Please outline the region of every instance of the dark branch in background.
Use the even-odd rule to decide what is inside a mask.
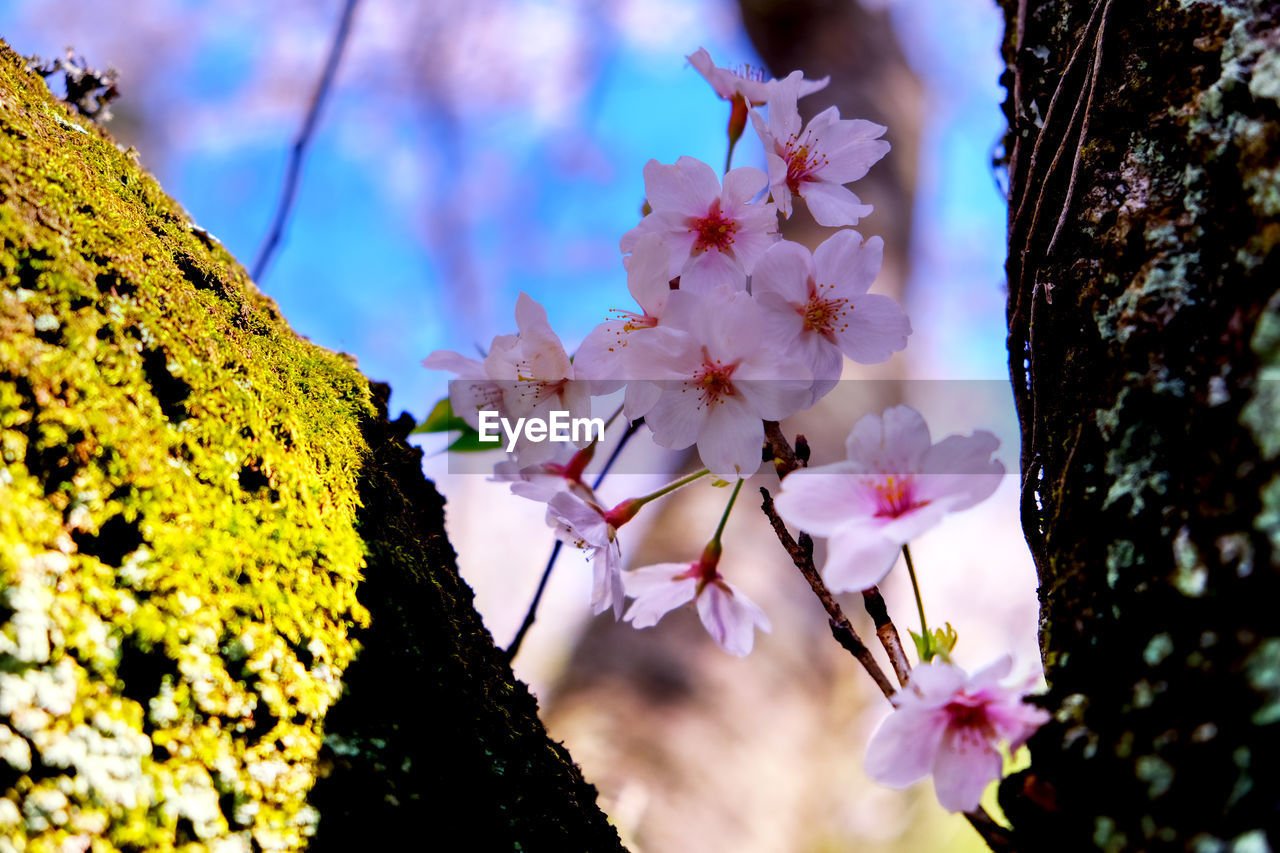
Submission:
[[[326,62],[303,124],[299,131],[291,151],[275,213],[255,259],[251,272],[252,279],[259,283],[277,248],[292,210],[304,156],[317,127],[320,112],[331,88],[348,38],[355,9],[360,0],[345,0]]]
[[[513,640],[504,653],[509,664],[518,652],[526,634],[536,619],[536,614],[551,573],[561,552],[563,543],[557,539],[554,545],[547,563],[525,617]],[[598,489],[625,446],[643,423],[643,417],[630,423],[591,486],[593,492]]]

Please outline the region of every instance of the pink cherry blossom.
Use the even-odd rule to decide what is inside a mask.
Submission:
[[[667,278],[680,277],[680,290],[705,291],[725,283],[744,290],[746,278],[764,251],[777,240],[777,212],[772,204],[750,202],[769,183],[766,174],[750,166],[730,170],[724,177],[723,189],[713,167],[692,157],[681,156],[675,165],[665,165],[651,159],[644,168],[646,194],[652,212],[622,237],[620,244],[623,253],[634,252],[642,235],[659,234],[671,255]]]
[[[770,189],[774,201],[783,215],[789,218],[794,194],[804,198],[815,221],[824,226],[854,225],[873,210],[843,185],[864,176],[870,167],[889,151],[889,143],[878,138],[887,128],[868,121],[840,119],[838,107],[833,106],[816,115],[804,128],[795,102],[798,96],[796,81],[790,78],[779,82],[770,102],[768,124],[753,110],[751,119],[766,148]]]
[[[545,503],[561,491],[568,490],[585,499],[593,499],[592,491],[582,480],[582,472],[593,457],[594,445],[576,451],[571,445],[559,444],[555,455],[551,460],[531,465],[523,466],[516,460],[509,459],[496,463],[491,481],[510,483],[510,489],[513,494],[535,501]]]
[[[709,293],[690,293],[682,290],[672,294],[663,324],[635,341],[635,361],[646,371],[639,378],[657,382],[658,392],[650,407],[640,412],[659,446],[682,450],[696,442],[703,464],[716,476],[729,480],[748,477],[759,468],[764,435],[762,420],[780,420],[803,408],[810,398],[811,372],[802,362],[786,353],[768,319],[749,294],[723,287]]]
[[[1003,760],[997,746],[1001,740],[1008,741],[1010,751],[1016,751],[1050,717],[1046,711],[1024,702],[1025,686],[1003,686],[998,682],[1008,674],[1013,663],[1008,655],[970,677],[961,669],[940,659],[913,668],[908,685],[892,697],[896,709],[884,720],[869,742],[865,765],[868,776],[889,787],[904,788],[932,774],[937,798],[944,808],[954,813],[976,810],[986,785],[1002,776]]]
[[[621,553],[615,526],[607,521],[605,512],[593,499],[585,499],[572,491],[559,491],[548,500],[547,521],[559,541],[583,550],[592,561],[593,571],[592,609],[596,615],[612,608],[616,619],[621,616],[624,602],[624,590],[621,575]]]
[[[785,479],[775,505],[781,518],[810,533],[831,538],[823,576],[833,591],[859,591],[875,585],[889,572],[902,546],[940,521],[945,514],[971,507],[993,493],[1005,471],[1001,462],[989,458],[1000,442],[991,432],[977,431],[968,437],[952,435],[932,445],[928,428],[920,413],[904,405],[888,409],[883,416],[868,414],[856,423],[846,441],[847,461],[796,471]]]
[[[762,105],[768,102],[771,94],[778,81],[766,77],[763,70],[745,66],[737,70],[716,66],[707,51],[702,47],[685,58],[709,82],[721,99],[732,100],[739,95],[752,105]],[[825,88],[829,81],[829,76],[816,81],[802,79],[802,72],[795,71],[787,78],[796,77],[799,96],[803,96]]]
[[[769,620],[762,610],[737,587],[727,582],[717,569],[719,549],[708,547],[700,560],[690,563],[662,563],[626,572],[623,576],[626,593],[634,599],[624,618],[639,629],[653,626],[668,612],[692,600],[696,600],[696,608],[704,627],[719,646],[731,654],[744,657],[752,651],[755,627],[767,633],[772,630]]]
[[[533,417],[546,419],[552,411],[565,411],[572,418],[589,416],[590,410],[590,383],[575,380],[574,367],[559,338],[551,328],[544,308],[522,291],[518,296],[515,313],[519,334],[495,336],[483,363],[448,350],[435,351],[423,361],[425,367],[453,372],[462,380],[450,382],[450,400],[454,412],[472,426],[478,428],[480,410],[491,410],[510,420]],[[556,442],[530,442],[521,432],[514,449],[521,466],[549,460],[557,451]]]
[[[783,240],[769,249],[757,264],[750,283],[753,295],[791,340],[792,352],[808,365],[814,374],[813,402],[831,390],[841,375],[842,354],[862,365],[886,361],[892,353],[904,349],[911,330],[905,311],[888,296],[867,293],[882,265],[883,239],[874,237],[864,243],[857,231],[841,230],[822,243],[812,255],[803,245]]]
[[[628,287],[640,311],[614,309],[615,317],[599,325],[588,334],[575,355],[574,364],[577,377],[592,379],[592,392],[597,395],[610,394],[627,384],[626,411],[629,420],[634,420],[633,410],[644,407],[642,400],[650,400],[654,390],[639,382],[627,382],[635,373],[629,362],[632,349],[628,346],[636,337],[659,325],[665,312],[668,299],[672,292],[669,271],[669,251],[660,234],[645,234],[638,239],[631,254],[625,258]]]

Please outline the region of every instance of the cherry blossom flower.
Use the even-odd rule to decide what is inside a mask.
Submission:
[[[932,774],[939,804],[951,812],[975,811],[987,784],[1001,777],[1004,763],[996,744],[1005,739],[1011,752],[1017,750],[1050,717],[1046,711],[1024,702],[1025,686],[1003,686],[998,682],[1009,674],[1013,661],[1007,655],[970,677],[960,668],[939,660],[914,667],[907,685],[892,698],[896,709],[883,721],[869,742],[865,765],[868,776],[892,788],[904,788]]]
[[[802,362],[786,353],[767,317],[748,293],[723,287],[706,294],[679,291],[671,295],[664,323],[635,342],[635,359],[646,366],[643,378],[656,381],[660,390],[651,407],[641,412],[658,445],[679,450],[696,443],[704,465],[717,477],[732,479],[751,476],[760,465],[764,434],[762,420],[780,420],[803,408],[810,398],[811,372]]]
[[[841,230],[822,243],[812,255],[804,246],[786,240],[770,248],[755,267],[751,282],[752,295],[792,340],[792,352],[808,365],[815,377],[812,401],[816,401],[834,387],[842,371],[842,354],[861,364],[880,363],[905,347],[911,326],[903,309],[888,296],[867,293],[882,265],[883,239],[874,237],[864,243],[857,231]]]
[[[450,400],[454,412],[472,426],[478,428],[480,410],[497,411],[501,417],[514,421],[519,418],[548,418],[551,411],[564,411],[571,418],[588,416],[590,411],[590,383],[575,380],[574,367],[559,338],[551,328],[544,308],[522,291],[518,296],[515,313],[519,334],[496,336],[483,363],[448,350],[435,351],[423,361],[425,367],[453,372],[462,380],[450,382]],[[549,460],[558,450],[555,442],[531,442],[522,431],[516,441],[515,453],[522,466]]]
[[[727,652],[741,657],[749,654],[753,646],[754,628],[770,633],[771,625],[764,612],[736,586],[727,582],[717,568],[721,549],[709,545],[699,560],[691,563],[662,563],[626,572],[623,576],[626,593],[634,599],[624,618],[639,629],[653,626],[668,612],[692,600],[696,600],[696,608],[700,619],[713,640]]]
[[[766,149],[771,194],[781,213],[789,219],[794,194],[804,198],[815,221],[824,226],[854,225],[873,210],[843,185],[864,176],[870,167],[889,151],[889,143],[879,138],[887,128],[868,121],[840,119],[838,107],[833,106],[816,115],[804,128],[795,102],[798,96],[797,81],[788,78],[779,82],[770,102],[768,123],[756,112],[752,112],[751,119]]]
[[[846,441],[847,461],[795,471],[785,479],[775,504],[781,518],[815,535],[831,537],[823,576],[833,591],[859,591],[875,585],[889,572],[902,546],[941,520],[945,514],[971,507],[993,493],[1005,471],[1001,462],[989,458],[1000,442],[991,432],[977,431],[968,437],[952,435],[932,445],[926,422],[918,412],[906,406],[896,406],[879,415],[865,415],[854,426]]]
[[[513,494],[535,501],[545,503],[561,491],[568,490],[585,499],[593,499],[591,489],[582,481],[582,473],[594,455],[594,444],[577,451],[571,445],[559,444],[555,455],[551,460],[523,467],[518,461],[509,459],[498,462],[495,466],[492,481],[510,483],[510,489]]]
[[[705,48],[701,48],[685,58],[711,85],[720,98],[732,101],[740,95],[749,104],[758,106],[767,103],[778,81],[766,78],[764,71],[746,66],[737,70],[716,66]],[[795,78],[799,97],[821,90],[827,86],[830,78],[826,77],[816,81],[803,79],[802,72],[794,71],[787,79]]]
[[[743,290],[755,262],[777,239],[777,216],[773,204],[750,202],[769,182],[765,173],[747,166],[734,169],[725,174],[723,188],[712,167],[692,157],[683,156],[672,166],[651,159],[643,169],[647,196],[652,212],[620,239],[622,252],[632,254],[643,234],[660,234],[670,253],[668,279],[680,276],[680,290],[705,291],[725,283]]]
[[[592,561],[593,576],[592,608],[595,615],[612,608],[616,619],[621,616],[624,602],[624,589],[621,576],[621,553],[615,524],[610,523],[606,512],[592,499],[586,499],[570,491],[558,491],[548,501],[547,522],[554,530],[555,539],[585,551]]]
[[[657,390],[649,384],[637,381],[627,382],[636,373],[628,361],[633,349],[628,346],[637,336],[660,325],[670,294],[669,251],[660,234],[645,234],[638,239],[631,254],[625,258],[628,288],[641,311],[614,309],[615,317],[595,327],[583,341],[574,358],[576,376],[592,380],[592,392],[597,395],[609,394],[626,384],[626,412],[629,420],[636,420],[633,411],[649,406]]]

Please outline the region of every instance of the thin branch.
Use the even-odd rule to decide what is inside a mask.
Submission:
[[[894,687],[852,626],[818,572],[813,561],[813,542],[807,534],[801,533],[798,540],[792,538],[781,518],[777,514],[773,500],[767,488],[761,487],[760,491],[763,499],[762,508],[769,520],[779,540],[818,598],[828,615],[833,637],[858,660],[887,698],[891,698],[895,692]]]
[[[909,678],[911,668],[898,632],[887,611],[887,606],[877,586],[862,591],[865,609],[872,618],[876,628],[877,637],[889,658],[899,684],[905,686]]]
[[[251,275],[255,282],[260,282],[278,246],[292,210],[305,154],[318,125],[319,115],[330,90],[348,38],[355,9],[360,0],[345,0],[326,62],[303,124],[298,133],[291,151],[275,213],[253,264]]]
[[[975,811],[963,813],[965,817],[974,829],[994,853],[1017,853],[1017,848],[1012,837],[1010,830],[996,822],[984,808],[980,806]]]
[[[525,617],[515,636],[505,652],[506,663],[510,664],[519,652],[525,636],[536,619],[536,615],[540,602],[548,583],[550,575],[562,550],[563,542],[556,540]]]
[[[508,665],[519,652],[525,636],[533,624],[543,595],[562,548],[562,541],[556,540],[524,619],[515,636],[504,653]],[[627,429],[621,437],[595,479],[591,487],[594,492],[600,486],[629,440],[638,430],[643,422],[643,417],[629,424]]]

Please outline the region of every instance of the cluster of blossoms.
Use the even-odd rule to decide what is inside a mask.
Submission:
[[[890,150],[879,124],[842,118],[834,106],[803,123],[796,101],[826,86],[795,72],[780,81],[718,68],[702,49],[688,59],[730,105],[730,152],[749,121],[764,147],[768,170],[727,167],[722,180],[710,165],[686,155],[670,165],[651,160],[643,169],[648,214],[619,241],[633,305],[618,309],[584,339],[572,359],[537,302],[522,292],[516,306],[517,334],[497,336],[482,361],[444,350],[432,354],[424,364],[456,374],[449,391],[452,413],[476,430],[485,411],[509,420],[545,418],[554,411],[585,419],[594,398],[623,392],[622,413],[634,426],[642,421],[656,445],[677,451],[695,446],[705,468],[656,492],[608,507],[582,478],[598,439],[556,444],[516,434],[512,453],[495,471],[520,496],[546,504],[546,520],[559,541],[584,551],[593,563],[592,607],[645,629],[690,601],[715,642],[735,656],[751,652],[755,630],[770,631],[769,619],[719,568],[725,522],[744,480],[761,466],[766,426],[812,406],[837,385],[845,358],[865,365],[884,361],[905,347],[911,330],[905,311],[890,297],[869,292],[882,264],[883,241],[851,229],[872,210],[847,188]],[[822,579],[836,593],[870,589],[890,571],[906,544],[950,513],[970,507],[993,493],[1005,470],[991,456],[999,442],[987,431],[933,442],[922,416],[901,405],[857,421],[848,437],[846,462],[788,473],[775,503],[779,518],[830,542]],[[1044,719],[1044,712],[1022,702],[1023,690],[998,686],[1008,665],[989,667],[971,678],[949,661],[955,634],[931,636],[922,623],[921,661],[892,699],[896,709],[874,737],[866,764],[870,775],[890,785],[906,785],[932,773],[944,807],[972,811],[987,783],[1000,775],[999,740],[1018,747]],[[624,571],[618,531],[648,503],[708,473],[735,486],[717,530],[697,559]],[[789,218],[799,198],[823,226],[840,228],[814,250],[779,237],[779,217]]]

